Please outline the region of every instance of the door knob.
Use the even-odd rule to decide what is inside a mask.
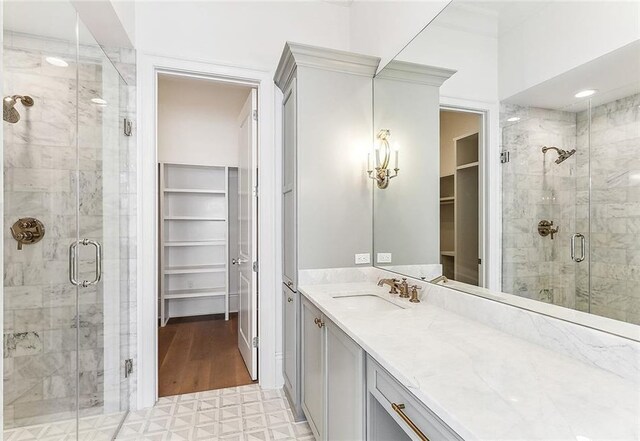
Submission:
[[[239,265],[248,262],[248,260],[240,257],[236,257],[238,258],[233,258],[231,262],[234,265]]]

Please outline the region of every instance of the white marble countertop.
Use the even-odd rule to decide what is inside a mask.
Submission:
[[[426,303],[412,304],[371,283],[343,283],[299,286],[299,291],[305,296],[459,435],[468,440],[640,440],[640,384],[489,327],[472,320]],[[360,294],[375,294],[406,308],[385,312],[347,307],[333,295]]]

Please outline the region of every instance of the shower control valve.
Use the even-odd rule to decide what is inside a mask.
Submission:
[[[37,219],[29,217],[30,218],[22,218],[17,221],[11,226],[10,230],[13,237],[18,243],[17,248],[18,250],[22,250],[23,246],[33,244],[39,242],[43,237],[45,233],[45,228],[42,222]]]
[[[554,237],[554,234],[558,233],[559,229],[559,227],[553,228],[553,221],[543,220],[541,220],[538,224],[538,233],[543,237],[549,236],[553,241]]]

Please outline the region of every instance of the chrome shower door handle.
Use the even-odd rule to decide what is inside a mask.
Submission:
[[[77,258],[76,253],[77,249],[78,241],[74,241],[69,247],[69,280],[73,285],[77,286],[81,285],[80,284],[77,279]]]
[[[102,247],[100,243],[96,241],[88,239],[82,239],[71,244],[69,248],[69,279],[72,284],[78,286],[87,287],[99,283],[102,277]],[[77,244],[85,245],[92,245],[95,249],[95,275],[94,280],[90,281],[85,280],[81,282],[77,280],[78,273],[77,262]]]
[[[102,277],[102,247],[100,243],[96,241],[87,239],[84,239],[80,242],[84,245],[91,245],[95,247],[95,277],[93,281],[83,281],[81,286],[85,287],[93,285],[99,283]]]
[[[580,233],[576,233],[572,235],[570,245],[571,259],[576,262],[580,262],[584,261],[585,257],[585,236]],[[576,238],[580,238],[581,248],[581,253],[579,257],[576,257],[575,248],[575,244]]]

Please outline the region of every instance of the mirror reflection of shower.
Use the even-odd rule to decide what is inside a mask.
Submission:
[[[33,106],[34,102],[33,98],[29,96],[14,95],[4,97],[3,102],[3,120],[12,123],[17,123],[20,119],[20,114],[15,107],[19,100],[25,107],[29,107]]]
[[[542,153],[546,155],[546,152],[550,150],[554,150],[558,152],[558,157],[555,161],[556,165],[561,163],[573,155],[576,151],[576,149],[573,149],[569,151],[564,150],[557,147],[551,146],[545,146],[543,147],[542,148]]]

